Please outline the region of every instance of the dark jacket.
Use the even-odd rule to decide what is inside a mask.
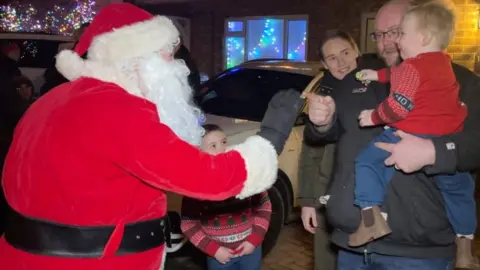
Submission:
[[[52,89],[64,83],[68,82],[68,81],[61,73],[60,74],[56,68],[55,63],[52,63],[45,71],[43,76],[45,81],[43,85],[41,86],[40,91],[40,95],[44,95],[45,94]]]
[[[321,145],[315,145],[309,144],[305,141],[302,145],[298,169],[299,189],[299,199],[301,207],[313,207],[317,208],[321,206],[319,201],[319,197],[325,195],[328,187],[330,183],[332,174],[335,149],[335,144]]]
[[[0,85],[2,89],[3,90],[4,90],[14,77],[22,75],[17,63],[13,60],[9,58],[1,52],[0,53]]]
[[[388,215],[388,222],[393,232],[391,235],[354,250],[360,252],[373,252],[388,255],[418,258],[453,258],[455,248],[455,236],[446,217],[442,196],[432,177],[434,173],[449,173],[457,170],[470,171],[480,166],[480,124],[480,79],[466,68],[453,64],[454,70],[460,86],[460,98],[467,104],[469,115],[465,123],[465,131],[457,135],[444,136],[433,139],[436,150],[436,165],[419,173],[407,175],[397,171],[387,189],[383,209]],[[365,91],[361,91],[362,85],[354,79],[355,70],[341,82],[327,75],[322,82],[334,88],[333,97],[336,102],[337,110],[334,124],[330,130],[322,133],[310,122],[306,125],[304,136],[306,140],[329,142],[338,141],[333,181],[328,192],[331,196],[326,207],[329,221],[335,229],[331,240],[340,247],[348,249],[348,234],[355,231],[360,221],[359,209],[353,204],[354,196],[354,160],[363,147],[383,130],[379,127],[359,129],[357,117],[362,109],[374,109],[388,94],[388,86],[372,82]],[[359,67],[377,69],[381,67],[379,61],[366,55]],[[447,151],[446,143],[454,142],[457,148]]]
[[[52,62],[48,68],[45,71],[43,75],[44,79],[44,83],[41,87],[40,90],[40,95],[42,96],[52,89],[64,83],[68,82],[68,80],[57,70],[56,65],[56,59],[55,57],[52,61]],[[87,59],[87,53],[85,53],[80,57],[83,59]],[[73,46],[74,49],[78,42],[77,41]]]

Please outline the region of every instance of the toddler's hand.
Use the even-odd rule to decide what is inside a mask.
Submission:
[[[378,75],[377,71],[369,69],[365,69],[360,71],[355,74],[356,79],[362,81],[378,81]]]
[[[255,249],[255,246],[250,243],[251,242],[245,241],[237,248],[237,251],[240,251],[235,255],[238,257],[244,256],[245,255],[249,255],[253,253]]]
[[[215,254],[215,259],[222,264],[225,264],[229,262],[234,256],[234,252],[230,249],[224,247],[220,247]]]
[[[358,118],[359,120],[360,126],[363,127],[369,126],[373,126],[374,124],[372,120],[372,114],[374,110],[363,110],[360,114]]]

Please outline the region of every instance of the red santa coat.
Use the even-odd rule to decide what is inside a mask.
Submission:
[[[122,238],[123,224],[163,217],[166,213],[166,197],[162,190],[172,191],[195,198],[220,200],[231,196],[246,197],[266,189],[272,185],[276,176],[277,164],[276,155],[272,145],[261,137],[253,136],[244,143],[233,147],[233,151],[217,156],[210,156],[178,138],[168,127],[160,123],[155,105],[146,100],[128,93],[118,85],[91,78],[81,78],[55,89],[32,105],[18,125],[14,135],[14,139],[6,160],[2,183],[8,203],[18,212],[26,216],[68,225],[87,226],[100,226],[109,225],[117,226],[105,249],[103,259],[49,257],[32,254],[13,248],[4,239],[0,239],[0,267],[7,270],[33,269],[40,270],[106,270],[111,269],[159,270],[163,264],[164,246],[144,252],[131,255],[113,256]]]

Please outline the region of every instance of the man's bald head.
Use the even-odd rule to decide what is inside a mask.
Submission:
[[[396,43],[396,39],[398,35],[398,28],[406,11],[413,5],[415,4],[415,1],[409,0],[391,0],[384,5],[377,13],[375,23],[375,28],[377,39],[376,41],[378,52],[389,66],[393,65],[398,62],[399,56],[398,49]]]
[[[410,0],[390,0],[385,4],[381,7],[377,14],[376,19],[382,18],[382,19],[386,16],[390,17],[394,17],[394,15],[400,15],[400,20],[404,13],[412,6],[416,4],[416,1]]]

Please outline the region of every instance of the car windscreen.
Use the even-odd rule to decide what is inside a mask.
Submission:
[[[19,46],[20,50],[20,58],[18,64],[20,68],[47,68],[53,64],[55,57],[58,52],[60,44],[66,44],[68,43],[63,41],[49,40],[21,39],[13,39],[11,40],[1,39],[0,44],[4,44],[15,43]]]
[[[221,116],[250,120],[251,121],[261,121],[272,97],[281,90],[292,88],[302,92],[312,79],[312,77],[307,75],[277,71],[270,70],[254,69],[234,68],[223,73],[205,84],[196,97],[196,102],[205,113]]]

